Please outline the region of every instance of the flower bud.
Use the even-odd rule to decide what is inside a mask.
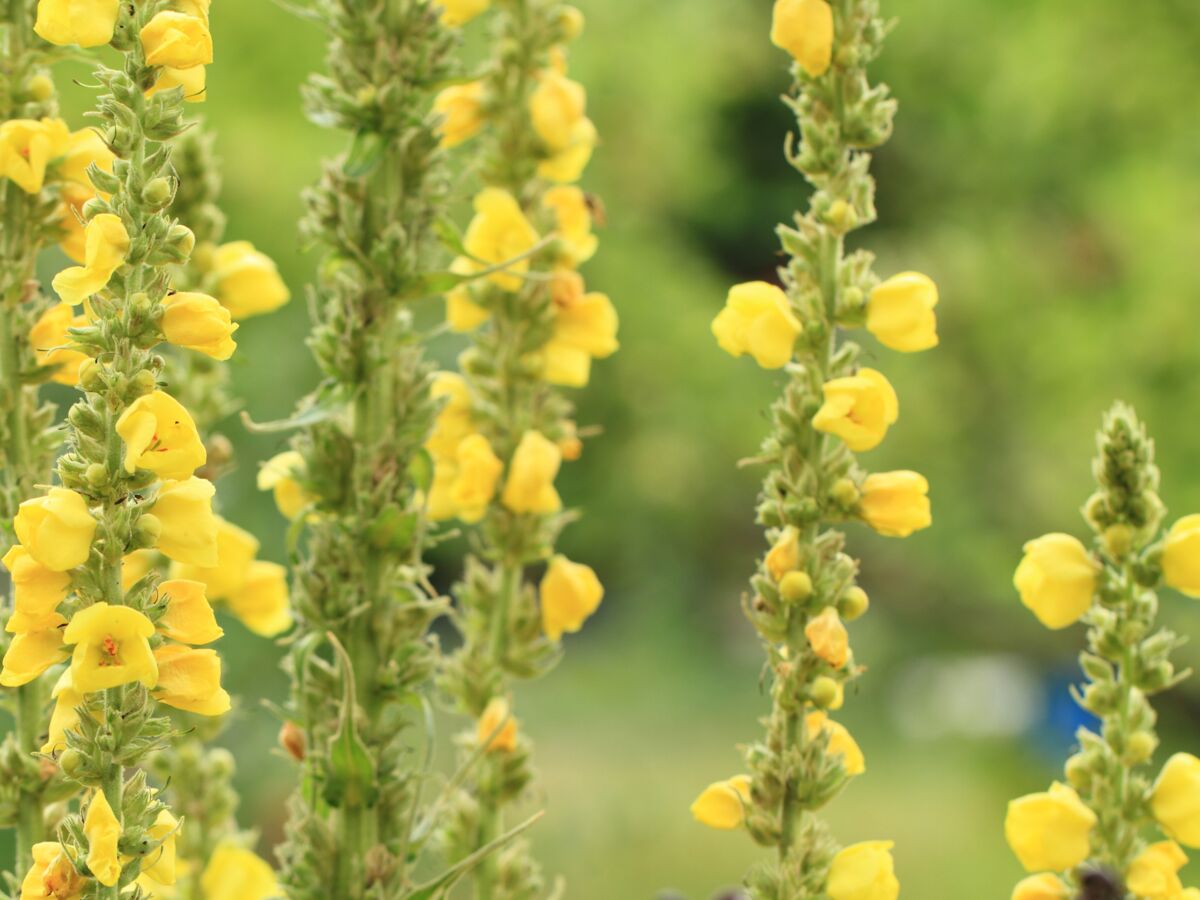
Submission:
[[[150,548],[156,546],[162,532],[162,524],[158,517],[147,512],[139,518],[135,526],[134,538],[140,548]]]
[[[1135,533],[1130,526],[1123,524],[1116,524],[1107,528],[1103,533],[1102,538],[1106,553],[1113,559],[1122,559],[1132,550]]]
[[[574,6],[564,5],[559,9],[559,24],[564,42],[569,42],[575,40],[581,36],[585,27],[585,20],[581,11]]]
[[[129,391],[136,398],[152,392],[156,387],[156,379],[153,373],[147,370],[141,370],[129,381]]]
[[[167,239],[172,248],[184,257],[190,256],[195,247],[196,241],[194,233],[184,225],[177,223],[172,225],[167,235]]]
[[[108,482],[108,473],[107,469],[103,464],[97,463],[90,463],[85,471],[85,479],[89,485],[95,488],[99,488],[105,486]]]
[[[786,603],[795,604],[804,603],[813,593],[813,583],[811,577],[807,572],[797,570],[786,573],[780,581],[779,586],[780,595]]]
[[[44,102],[50,99],[54,94],[54,83],[49,77],[43,74],[37,74],[30,78],[26,85],[27,92],[32,99],[38,102]]]
[[[836,709],[840,707],[843,699],[843,688],[840,682],[828,676],[820,676],[813,681],[809,694],[810,698],[815,705],[822,709]]]
[[[294,723],[290,721],[285,721],[279,732],[278,738],[280,746],[294,759],[301,762],[306,758],[306,740],[303,731]]]
[[[89,358],[80,364],[79,375],[80,385],[85,392],[94,393],[101,392],[104,388],[101,368],[95,359]]]
[[[160,209],[170,201],[173,192],[171,183],[167,178],[159,176],[153,179],[143,188],[142,197],[144,202],[153,208]]]
[[[1069,757],[1065,765],[1065,773],[1069,783],[1078,790],[1086,790],[1092,779],[1091,760],[1087,754],[1080,752]]]
[[[831,204],[826,214],[826,221],[838,231],[844,233],[854,228],[858,221],[857,212],[851,204],[839,198]]]
[[[844,477],[837,480],[830,490],[830,497],[843,509],[852,509],[859,501],[861,494],[853,479]]]
[[[82,754],[77,750],[71,749],[67,749],[59,756],[59,765],[64,774],[72,777],[77,774],[82,769],[84,761]]]
[[[869,607],[869,598],[866,592],[860,587],[854,585],[847,589],[841,598],[840,609],[842,619],[847,622],[856,620],[866,613]]]
[[[213,777],[220,780],[226,780],[234,774],[236,767],[233,755],[227,750],[223,748],[216,748],[208,752],[208,760]]]
[[[1123,760],[1128,766],[1136,766],[1150,759],[1158,745],[1158,740],[1153,732],[1146,730],[1139,730],[1131,734],[1127,742]]]

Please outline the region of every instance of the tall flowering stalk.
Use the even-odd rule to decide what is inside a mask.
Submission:
[[[1174,753],[1152,779],[1152,758],[1159,743],[1150,698],[1177,685],[1190,673],[1176,671],[1169,656],[1184,640],[1155,622],[1159,603],[1157,590],[1165,585],[1191,597],[1200,596],[1200,515],[1185,516],[1164,530],[1165,509],[1159,497],[1159,472],[1154,462],[1154,445],[1132,408],[1118,403],[1106,416],[1098,437],[1098,453],[1092,467],[1099,487],[1084,506],[1084,516],[1094,535],[1090,547],[1068,534],[1049,534],[1028,543],[1014,580],[1023,603],[1048,629],[1062,629],[1082,621],[1087,627],[1087,649],[1079,655],[1086,683],[1073,693],[1076,701],[1099,721],[1099,729],[1084,727],[1078,731],[1079,749],[1066,763],[1064,783],[1054,783],[1048,790],[1011,801],[1004,828],[1011,848],[1030,875],[1015,887],[1013,900],[1049,900],[1079,896],[1148,900],[1196,900],[1200,889],[1183,887],[1178,873],[1188,860],[1180,845],[1200,848],[1200,759],[1189,753]]]
[[[712,326],[720,347],[734,356],[749,354],[762,368],[782,370],[786,377],[782,395],[772,408],[773,430],[755,461],[768,467],[757,511],[769,545],[742,606],[764,643],[771,680],[771,707],[764,738],[744,748],[747,773],[710,785],[692,804],[699,822],[720,829],[745,828],[757,843],[778,850],[775,858],[752,869],[745,882],[753,897],[774,899],[893,900],[899,893],[888,841],[869,841],[840,849],[817,812],[865,769],[864,755],[847,730],[828,716],[842,706],[846,685],[861,674],[844,625],[867,612],[867,594],[855,583],[860,563],[847,553],[843,524],[859,521],[886,536],[903,537],[932,523],[925,479],[913,471],[866,473],[855,455],[878,447],[898,415],[898,398],[883,373],[858,365],[859,347],[841,334],[864,326],[886,347],[907,353],[936,346],[936,286],[925,276],[909,272],[878,282],[866,251],[844,252],[846,234],[875,220],[869,149],[889,137],[895,108],[886,88],[869,84],[865,68],[877,55],[886,30],[875,0],[777,0],[771,42],[791,53],[795,81],[787,102],[799,120],[800,145],[789,144],[789,159],[814,188],[808,211],[777,230],[789,261],[779,272],[783,288],[761,281],[735,286]]]

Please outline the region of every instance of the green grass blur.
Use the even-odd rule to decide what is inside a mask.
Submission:
[[[1019,606],[1009,581],[1022,541],[1050,529],[1083,533],[1078,508],[1089,492],[1093,429],[1112,398],[1134,402],[1158,439],[1166,503],[1179,514],[1200,508],[1200,347],[1195,321],[1200,292],[1200,158],[1194,90],[1200,79],[1200,10],[1189,0],[1129,5],[1121,0],[892,0],[883,6],[900,21],[875,72],[902,102],[894,140],[877,155],[880,222],[857,237],[879,254],[882,274],[916,267],[940,282],[942,346],[928,355],[898,356],[868,342],[867,357],[892,377],[901,395],[902,418],[868,465],[921,469],[933,484],[935,528],[901,543],[853,530],[873,613],[852,629],[858,655],[872,667],[841,716],[866,750],[868,769],[827,812],[840,840],[893,837],[905,897],[1005,898],[1020,870],[1002,840],[1004,805],[1011,796],[1043,788],[1058,771],[1068,740],[1027,704],[1047,675],[1069,666],[1083,639],[1079,629],[1050,635]],[[611,294],[622,315],[622,352],[598,367],[581,400],[581,423],[602,425],[605,433],[563,477],[563,494],[587,514],[564,538],[564,551],[595,566],[609,590],[603,607],[551,678],[519,692],[523,726],[537,740],[546,818],[532,834],[550,873],[562,873],[575,900],[648,898],[669,887],[698,900],[736,883],[757,852],[743,835],[710,832],[691,822],[686,807],[704,784],[740,770],[735,744],[756,739],[766,700],[758,688],[760,654],[737,603],[761,540],[751,518],[758,473],[734,465],[757,447],[780,376],[720,353],[707,329],[733,281],[770,276],[777,259],[773,226],[805,201],[805,185],[781,158],[790,116],[776,99],[787,86],[786,58],[767,43],[771,3],[579,0],[589,27],[571,57],[604,140],[584,185],[604,196],[609,222],[588,283]],[[231,239],[250,239],[278,261],[297,298],[283,313],[244,325],[233,370],[237,389],[254,419],[282,417],[313,384],[304,294],[317,258],[298,249],[299,194],[341,140],[302,118],[297,86],[323,59],[322,34],[266,0],[216,3],[213,19],[218,54],[203,115],[218,134]],[[261,828],[265,847],[279,838],[290,771],[270,755],[277,723],[259,701],[283,696],[277,649],[231,624],[224,646],[230,687],[242,703],[226,739],[239,758],[243,824]],[[252,485],[257,462],[281,447],[278,437],[250,437],[235,419],[222,428],[236,443],[242,467],[220,486],[224,512],[262,537],[266,555],[282,561],[284,524]],[[1200,681],[1180,689],[1162,712],[1167,748],[1197,750]],[[1200,630],[1200,607],[1170,595],[1162,615],[1185,634]],[[992,676],[963,687],[944,673],[980,660],[996,662]],[[79,112],[91,95],[70,86],[67,107]],[[1023,708],[1034,727],[1005,726]],[[447,554],[438,580],[449,583],[455,560]]]

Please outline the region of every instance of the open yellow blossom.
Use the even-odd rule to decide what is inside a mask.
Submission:
[[[459,27],[469,22],[487,10],[490,6],[491,0],[436,0],[442,9],[441,14],[441,21],[446,25],[452,27]]]
[[[529,270],[529,259],[525,256],[537,243],[540,238],[511,193],[499,188],[489,187],[479,192],[474,199],[475,214],[464,235],[464,247],[474,263],[489,267],[515,260],[502,269],[487,276],[491,282],[504,290],[512,292],[519,290],[523,283],[522,275]]]
[[[154,84],[145,92],[147,99],[160,91],[181,88],[185,102],[197,103],[205,102],[207,98],[206,84],[207,78],[206,66],[197,66],[184,69],[162,67]]]
[[[431,383],[430,394],[433,399],[444,401],[425,446],[434,457],[454,459],[459,442],[476,430],[471,415],[471,393],[466,381],[458,373],[438,372]]]
[[[841,756],[844,769],[849,776],[856,776],[866,771],[865,758],[861,749],[850,733],[843,725],[828,718],[827,714],[821,710],[807,714],[805,718],[805,726],[810,740],[823,732],[827,735],[829,754]]]
[[[1018,883],[1013,890],[1011,900],[1067,900],[1069,892],[1066,886],[1058,876],[1050,873],[1042,873],[1027,877]]]
[[[1191,848],[1200,848],[1200,759],[1190,753],[1176,753],[1168,759],[1154,785],[1150,798],[1150,807],[1155,819],[1168,837]]]
[[[163,479],[180,480],[188,478],[206,462],[206,450],[191,416],[179,401],[164,391],[157,390],[140,397],[129,406],[117,421],[116,430],[125,443],[124,465],[127,472],[133,473],[140,468],[150,470]]]
[[[1052,533],[1025,543],[1023,558],[1015,572],[1014,583],[1024,605],[1030,609],[1045,627],[1056,630],[1067,627],[1080,619],[1090,608],[1095,590],[1099,566],[1081,542],[1072,536],[1060,533]]]
[[[690,810],[695,820],[711,828],[722,830],[732,830],[741,826],[745,818],[745,808],[751,801],[751,778],[747,775],[738,775],[726,780],[713,783],[704,789],[693,803]]]
[[[1065,871],[1086,860],[1090,850],[1090,834],[1097,821],[1095,813],[1085,805],[1074,790],[1056,781],[1047,792],[1035,793],[1010,801],[1005,822],[1005,836],[1014,853],[1027,871]]]
[[[583,86],[555,68],[548,68],[539,74],[536,86],[529,99],[531,120],[534,130],[545,146],[552,154],[564,151],[572,145],[577,124],[584,119],[586,111],[586,92]]]
[[[258,539],[244,529],[220,517],[215,517],[216,541],[216,560],[214,566],[202,566],[179,564],[171,567],[171,577],[197,581],[205,585],[206,595],[211,602],[226,599],[242,587],[260,547]]]
[[[847,632],[838,615],[835,607],[829,606],[809,621],[805,628],[805,635],[815,654],[834,668],[839,668],[847,663],[849,656],[849,645]]]
[[[74,686],[69,666],[62,672],[51,693],[54,704],[49,724],[47,741],[40,749],[42,753],[51,753],[58,752],[66,748],[66,733],[77,728],[80,720],[78,710],[85,702],[85,695]]]
[[[14,523],[17,538],[30,556],[51,570],[61,572],[77,567],[88,560],[96,527],[96,523],[83,496],[67,488],[53,487],[45,496],[28,500],[20,504]]]
[[[41,191],[45,183],[46,171],[50,161],[65,152],[69,139],[69,131],[65,123],[57,119],[28,120],[23,118],[0,123],[0,177],[11,179],[26,193],[35,194]]]
[[[273,637],[286,631],[291,627],[293,620],[289,599],[287,573],[283,566],[268,561],[254,561],[247,570],[245,578],[240,586],[225,599],[229,609],[249,630],[263,637]]]
[[[165,645],[154,652],[159,674],[153,693],[157,701],[173,707],[205,716],[223,715],[231,706],[230,696],[220,685],[221,668],[220,657],[212,649],[194,649],[178,645]]]
[[[482,434],[473,434],[462,440],[456,449],[456,478],[451,488],[453,501],[459,518],[464,522],[473,523],[483,518],[496,491],[496,485],[503,471],[503,463],[495,454],[488,440]]]
[[[64,302],[73,305],[80,305],[92,295],[106,287],[115,271],[124,264],[130,245],[130,238],[122,221],[116,214],[102,213],[93,218],[85,227],[85,260],[83,266],[71,267],[60,272],[53,280],[53,288]]]
[[[504,697],[496,697],[489,702],[477,723],[476,741],[482,745],[486,742],[486,752],[511,752],[516,749],[518,738],[518,722],[511,712],[509,703]]]
[[[604,589],[594,570],[585,564],[572,562],[562,555],[556,555],[551,561],[540,583],[539,593],[543,632],[552,640],[559,640],[564,632],[573,633],[578,632],[586,621],[598,608],[604,596]]]
[[[574,267],[581,265],[594,255],[598,246],[598,239],[592,231],[593,221],[592,213],[586,194],[576,186],[559,185],[546,191],[542,199],[542,205],[553,213],[555,222],[555,234],[564,246],[567,266]]]
[[[78,383],[79,368],[89,357],[85,353],[72,348],[73,340],[68,329],[82,327],[88,324],[85,316],[76,314],[73,307],[65,302],[50,307],[41,315],[30,331],[30,342],[39,366],[56,368],[51,380],[71,387]]]
[[[721,348],[734,357],[749,353],[761,367],[769,369],[781,368],[792,358],[795,341],[802,331],[802,325],[791,311],[787,295],[778,287],[766,282],[758,281],[736,285],[729,290],[725,306],[712,322],[711,330]]]
[[[619,325],[616,309],[607,295],[593,291],[564,306],[557,306],[552,338],[541,350],[543,362],[542,377],[549,383],[569,387],[583,387],[589,382],[592,359],[604,358],[616,352],[619,347],[616,335]]]
[[[577,122],[572,132],[570,146],[539,162],[537,169],[538,177],[561,184],[569,184],[578,181],[589,162],[599,139],[597,130],[593,122],[585,117]]]
[[[90,167],[94,164],[101,171],[111,174],[116,157],[97,130],[91,128],[84,128],[70,134],[64,149],[63,157],[58,166],[58,174],[61,179],[91,189],[92,185],[89,174]]]
[[[122,867],[118,851],[118,844],[121,834],[121,825],[103,791],[96,790],[93,794],[85,816],[83,830],[88,841],[87,866],[96,880],[107,886],[115,885],[119,879]]]
[[[899,895],[899,883],[894,873],[894,863],[891,853],[894,841],[869,841],[851,845],[841,850],[835,855],[830,868],[825,890],[831,900],[895,900]]]
[[[1171,525],[1166,537],[1162,557],[1163,576],[1168,585],[1190,597],[1200,597],[1200,514],[1193,514],[1183,517]]]
[[[87,48],[104,45],[112,40],[119,12],[119,0],[38,0],[37,17],[34,27],[36,33],[50,43],[61,46],[76,45]]]
[[[550,441],[537,431],[528,431],[522,437],[512,459],[502,495],[502,501],[505,507],[514,513],[547,514],[558,512],[562,507],[561,500],[554,484],[562,459],[561,451],[556,444]]]
[[[457,463],[451,459],[435,456],[432,481],[426,497],[426,511],[431,520],[439,522],[448,520],[455,517],[458,511],[453,499],[453,489],[457,476]]]
[[[199,352],[221,361],[228,360],[234,353],[237,345],[232,336],[240,327],[233,323],[231,312],[214,298],[201,293],[187,292],[176,292],[168,295],[163,301],[164,311],[161,326],[166,340],[173,344]]]
[[[210,568],[217,564],[217,521],[211,506],[216,487],[207,480],[193,477],[179,481],[168,481],[161,485],[153,507],[153,515],[160,521],[162,528],[157,547],[164,554],[178,563]]]
[[[259,471],[257,478],[257,488],[262,491],[272,490],[275,503],[280,513],[289,520],[294,520],[318,498],[304,489],[299,480],[308,471],[303,455],[297,451],[285,451],[273,457],[265,463]]]
[[[153,66],[164,66],[176,69],[187,69],[213,63],[213,44],[208,24],[203,18],[186,13],[173,11],[164,11],[156,14],[138,33],[145,52],[146,64]]]
[[[73,261],[81,265],[85,262],[87,238],[86,227],[82,219],[84,205],[97,195],[93,188],[67,182],[60,186],[60,204],[57,221],[60,231],[58,239],[60,249]]]
[[[1131,863],[1125,875],[1125,885],[1130,892],[1141,900],[1182,900],[1183,888],[1178,872],[1187,862],[1187,857],[1174,841],[1162,841],[1147,846]]]
[[[929,483],[922,475],[910,470],[870,474],[863,483],[859,512],[863,519],[879,534],[891,537],[907,537],[915,531],[929,527],[932,523],[930,502],[928,497]]]
[[[78,872],[63,846],[57,842],[41,842],[32,845],[33,864],[22,881],[20,900],[79,900],[90,882]]]
[[[925,275],[914,272],[905,272],[888,279],[870,292],[866,323],[868,330],[888,348],[903,352],[918,352],[935,347],[938,343],[936,315],[933,311],[939,300],[937,285]]]
[[[55,613],[59,604],[67,597],[71,581],[70,574],[48,568],[33,558],[22,545],[13,545],[0,561],[9,572],[13,590],[13,610],[5,629],[12,633],[43,629],[48,627],[50,617]]]
[[[793,526],[786,526],[779,534],[765,559],[765,565],[772,578],[776,583],[780,582],[787,573],[799,568],[801,563],[799,539],[799,531]]]
[[[271,312],[286,304],[290,297],[290,292],[280,276],[276,265],[271,259],[259,251],[248,241],[237,241],[222,245],[217,249],[214,259],[217,284],[217,300],[228,309],[235,321]]]
[[[250,851],[229,843],[222,843],[213,853],[201,878],[201,889],[205,898],[220,898],[224,900],[266,900],[280,896],[281,892],[272,869],[265,861]]]
[[[491,310],[477,302],[470,283],[463,281],[445,293],[446,310],[446,321],[451,330],[460,333],[465,333],[473,330],[481,325],[491,317]],[[468,275],[476,271],[476,265],[465,257],[458,257],[450,264],[450,272],[459,275]]]
[[[434,99],[433,112],[441,117],[438,129],[442,147],[449,148],[456,146],[475,136],[482,130],[484,123],[484,106],[485,86],[482,79],[461,84],[452,85],[442,90]]]
[[[834,20],[832,8],[826,0],[776,0],[770,39],[774,45],[788,52],[810,77],[819,77],[827,72],[831,64],[834,38]]]
[[[851,451],[860,452],[872,449],[882,442],[890,425],[898,419],[898,399],[892,386],[885,376],[873,369],[863,368],[855,375],[829,380],[823,387],[824,403],[812,420],[814,429],[841,437]]]
[[[3,658],[3,667],[0,671],[0,686],[16,687],[29,683],[44,673],[48,668],[63,661],[68,655],[63,645],[63,626],[67,621],[60,614],[53,614],[45,626],[37,630],[18,633],[13,638]]]
[[[194,581],[178,579],[161,582],[158,592],[167,598],[167,609],[157,622],[158,631],[172,640],[191,645],[203,645],[216,640],[223,635],[223,630],[218,626],[211,605],[206,597],[204,584]]]
[[[179,828],[179,822],[168,810],[163,809],[158,812],[154,823],[148,830],[149,837],[159,842],[159,846],[143,858],[141,865],[141,875],[149,878],[162,885],[173,885],[176,881],[176,838]]]
[[[148,687],[154,686],[158,675],[157,668],[148,640],[156,632],[153,623],[143,614],[132,608],[99,602],[74,614],[62,635],[65,643],[74,645],[71,667],[73,684],[80,692],[89,693],[139,681]]]

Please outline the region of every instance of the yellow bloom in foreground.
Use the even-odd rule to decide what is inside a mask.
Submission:
[[[118,852],[118,842],[121,835],[121,825],[103,791],[96,790],[93,794],[85,816],[83,830],[88,841],[87,866],[97,881],[106,886],[114,886],[119,879],[122,867]]]
[[[865,773],[865,757],[860,747],[846,728],[842,725],[828,718],[825,712],[819,711],[807,714],[805,724],[810,739],[823,732],[828,736],[828,752],[833,755],[840,755],[846,772],[850,777]]]
[[[503,463],[495,454],[488,440],[482,434],[473,434],[462,440],[456,450],[455,480],[450,487],[452,502],[460,519],[469,523],[476,522],[483,518],[496,491],[496,485],[503,471]]]
[[[160,842],[159,847],[142,859],[141,874],[163,885],[173,885],[176,881],[176,838],[179,828],[178,820],[167,810],[163,809],[157,814],[154,824],[148,829],[149,837]]]
[[[87,48],[104,45],[112,40],[119,12],[119,0],[38,0],[37,17],[34,27],[36,33],[50,43],[61,46],[76,45]]]
[[[769,369],[781,368],[792,358],[795,341],[802,331],[802,325],[791,311],[786,293],[778,287],[766,282],[758,281],[736,285],[729,290],[725,306],[712,322],[711,329],[721,348],[734,357],[749,353],[761,367]]]
[[[1090,850],[1090,834],[1097,821],[1095,813],[1085,805],[1074,790],[1055,781],[1047,792],[1035,793],[1010,801],[1005,822],[1005,836],[1014,853],[1027,871],[1065,871],[1086,860]]]
[[[819,77],[827,72],[831,64],[834,38],[834,21],[833,12],[827,0],[776,0],[770,39],[774,45],[788,52],[810,77]]]
[[[788,573],[799,568],[801,563],[799,537],[799,533],[794,526],[787,526],[779,533],[765,559],[765,565],[773,580],[777,583]]]
[[[453,85],[442,90],[434,100],[433,112],[442,118],[438,128],[442,146],[448,148],[456,146],[477,135],[484,126],[483,105],[485,86],[481,79],[463,84]]]
[[[263,637],[272,637],[282,633],[292,626],[293,619],[289,599],[287,573],[283,566],[268,561],[254,561],[249,567],[241,586],[227,597],[227,603],[230,610],[249,630]]]
[[[207,22],[203,18],[181,12],[164,11],[156,14],[141,30],[139,35],[144,49],[147,64],[153,66],[164,66],[176,69],[187,69],[209,64],[213,61],[213,43]]]
[[[849,846],[836,853],[831,866],[826,887],[830,900],[895,900],[899,895],[899,883],[894,873],[894,863],[890,852],[895,843],[891,841],[868,841]]]
[[[179,480],[188,478],[206,462],[206,450],[191,416],[179,401],[165,392],[157,390],[140,397],[129,406],[117,421],[116,430],[125,443],[124,465],[127,472],[133,473],[140,468],[150,470],[163,479]]]
[[[841,437],[851,451],[860,452],[872,449],[882,442],[890,425],[898,419],[898,399],[892,386],[883,374],[869,368],[861,368],[856,375],[834,379],[823,385],[824,403],[812,420],[814,429]]]
[[[205,102],[207,98],[206,85],[206,66],[197,66],[183,69],[167,67],[161,68],[154,85],[145,92],[147,99],[160,91],[173,89],[177,87],[182,89],[183,99],[187,102],[196,103]]]
[[[892,277],[872,290],[869,298],[866,323],[868,330],[888,348],[902,352],[918,352],[935,347],[938,343],[936,315],[933,311],[939,300],[937,285],[925,275],[914,272],[906,272]]]
[[[572,131],[570,146],[539,162],[537,169],[538,177],[564,185],[578,181],[589,162],[599,138],[595,124],[589,119],[585,117],[578,121]]]
[[[210,506],[216,489],[208,480],[193,477],[180,481],[167,481],[161,485],[152,511],[163,527],[156,547],[171,559],[182,564],[209,567],[217,565],[217,521]]]
[[[708,786],[691,805],[690,810],[695,820],[709,827],[721,830],[732,830],[741,826],[745,817],[745,808],[751,798],[751,778],[747,775],[739,775],[723,781],[716,782]]]
[[[86,248],[84,265],[66,269],[56,275],[52,282],[53,288],[65,303],[78,305],[107,286],[113,274],[124,262],[130,246],[130,239],[122,220],[114,214],[103,213],[94,217],[85,227]]]
[[[1043,625],[1051,629],[1063,629],[1079,620],[1090,608],[1096,588],[1096,580],[1099,566],[1081,542],[1068,534],[1052,533],[1026,543],[1023,558],[1015,572],[1014,583],[1023,604],[1029,608]]]
[[[272,869],[266,862],[252,852],[232,844],[225,843],[218,846],[211,857],[201,879],[201,888],[205,897],[211,900],[263,900],[280,896],[281,892]]]
[[[1172,525],[1166,537],[1162,556],[1163,576],[1168,585],[1190,597],[1200,597],[1200,514],[1193,514],[1181,518]]]
[[[575,633],[581,629],[584,623],[598,608],[604,596],[604,589],[594,570],[587,565],[572,562],[562,555],[556,555],[551,561],[539,587],[539,593],[543,631],[550,640],[559,640],[564,632]]]
[[[480,745],[486,743],[486,752],[511,752],[516,749],[518,736],[518,722],[511,712],[509,702],[504,697],[496,697],[489,702],[477,724],[476,739]]]
[[[154,651],[159,673],[153,694],[160,703],[201,715],[214,716],[227,712],[231,706],[229,694],[220,686],[221,667],[220,658],[212,649],[194,649],[178,645],[166,645]]]
[[[1187,862],[1187,857],[1174,841],[1162,841],[1148,846],[1131,863],[1125,877],[1126,888],[1142,900],[1182,900],[1183,888],[1178,872]]]
[[[71,670],[68,666],[60,676],[51,694],[55,702],[48,728],[48,737],[46,742],[40,749],[42,753],[51,753],[58,752],[66,748],[66,732],[78,729],[80,718],[77,710],[85,703],[85,695],[75,687],[71,675]]]
[[[132,608],[99,602],[75,613],[63,634],[64,643],[75,645],[71,666],[73,686],[85,694],[139,681],[152,688],[159,674],[147,640],[155,634],[154,624],[143,614]]]
[[[63,645],[63,632],[61,627],[67,620],[60,615],[54,614],[45,627],[37,630],[19,633],[14,636],[3,659],[3,667],[0,671],[0,686],[17,687],[31,682],[52,666],[66,659],[68,655]]]
[[[89,357],[84,353],[71,347],[73,340],[67,329],[81,327],[87,324],[86,316],[76,315],[73,307],[66,303],[59,303],[49,308],[43,313],[30,331],[30,342],[39,366],[52,366],[57,369],[51,379],[57,383],[72,386],[77,385],[79,368]]]
[[[217,298],[230,312],[233,318],[239,320],[274,311],[287,303],[291,294],[282,279],[274,262],[247,241],[237,241],[222,245],[215,253],[215,271],[217,282]]]
[[[259,471],[257,478],[257,488],[261,491],[272,490],[275,503],[280,513],[289,520],[297,518],[303,510],[314,502],[317,498],[305,490],[298,479],[306,473],[307,469],[303,455],[297,451],[285,451],[273,457],[265,463]]]
[[[592,231],[592,213],[585,193],[579,187],[560,185],[550,189],[543,195],[542,204],[553,213],[555,221],[555,233],[566,249],[566,263],[573,268],[581,265],[594,255],[598,246],[598,239]]]
[[[861,516],[872,528],[882,535],[892,537],[907,537],[915,531],[929,527],[932,523],[930,502],[928,496],[929,485],[926,478],[911,470],[871,474],[864,481],[859,510]]]
[[[1011,900],[1067,900],[1069,893],[1067,887],[1059,877],[1050,873],[1029,876],[1018,883],[1013,890]]]
[[[41,842],[33,845],[32,850],[33,864],[22,881],[20,900],[78,900],[89,883],[88,879],[78,873],[62,845],[56,842]]]
[[[200,582],[178,579],[161,582],[158,592],[167,598],[166,612],[158,619],[157,628],[161,633],[172,640],[193,645],[203,645],[216,640],[224,634],[217,623],[211,605],[205,595],[205,586]]]
[[[234,353],[237,345],[232,336],[239,326],[233,323],[231,313],[214,298],[201,293],[187,292],[177,292],[169,295],[163,300],[164,310],[161,326],[167,341],[178,346],[194,350],[221,361],[228,360]]]
[[[607,295],[593,291],[563,306],[557,306],[553,335],[541,351],[543,362],[542,376],[548,383],[571,387],[584,387],[589,380],[592,359],[606,358],[617,351],[619,344],[616,337],[619,325],[616,309]]]
[[[805,635],[815,654],[834,668],[841,668],[849,659],[849,645],[847,632],[838,615],[835,607],[829,606],[809,621],[805,628]]]
[[[540,73],[536,86],[530,97],[530,114],[534,130],[551,153],[558,153],[572,146],[576,126],[584,118],[586,110],[586,91],[581,84],[567,77],[555,68],[549,68]]]
[[[22,545],[13,545],[0,561],[10,573],[14,597],[14,608],[5,629],[11,633],[18,633],[46,628],[58,606],[67,596],[71,581],[70,574],[53,570],[36,561]]]
[[[26,193],[35,194],[41,191],[44,185],[47,167],[50,161],[63,153],[69,141],[69,131],[65,123],[57,119],[28,120],[18,119],[0,123],[0,177],[11,179]]]
[[[205,584],[207,597],[212,601],[225,600],[243,586],[251,565],[261,545],[254,535],[221,517],[215,517],[216,560],[213,566],[202,566],[183,564],[172,566],[171,571],[172,577],[197,581]]]
[[[438,0],[438,5],[442,6],[441,19],[444,24],[451,27],[462,26],[486,11],[490,5],[490,0]]]
[[[484,188],[474,199],[475,214],[464,235],[464,247],[473,260],[486,266],[502,264],[525,254],[538,243],[539,237],[512,194],[500,188]],[[506,266],[503,270],[489,275],[488,279],[504,290],[512,292],[519,290],[523,283],[521,276],[529,270],[529,259],[525,257]]]
[[[1150,798],[1150,807],[1155,819],[1167,836],[1189,847],[1200,848],[1200,759],[1190,753],[1176,753],[1168,759],[1154,785]]]
[[[537,431],[528,431],[523,436],[514,454],[502,494],[502,503],[513,513],[548,514],[560,511],[562,504],[554,482],[561,464],[561,451],[556,444],[550,441]]]
[[[14,526],[18,539],[30,556],[51,570],[60,572],[77,567],[88,560],[96,527],[96,523],[83,496],[66,488],[54,487],[43,497],[31,499],[21,503],[14,521]]]

